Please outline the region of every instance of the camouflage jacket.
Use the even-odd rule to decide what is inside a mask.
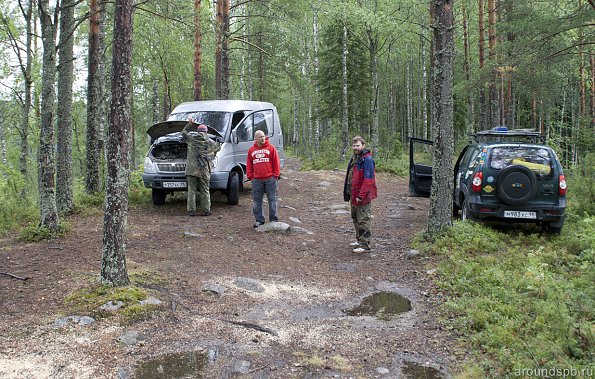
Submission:
[[[220,144],[212,140],[211,140],[205,132],[195,132],[197,125],[195,124],[188,123],[182,131],[182,136],[187,145],[186,175],[195,176],[199,176],[206,170],[210,170],[210,166],[209,162],[213,159],[215,155],[220,149]]]

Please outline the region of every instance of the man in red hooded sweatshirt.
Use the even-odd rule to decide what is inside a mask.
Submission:
[[[266,192],[269,206],[269,221],[274,222],[278,221],[277,212],[277,184],[280,174],[280,160],[275,147],[271,144],[263,131],[257,130],[254,135],[255,139],[254,145],[249,149],[246,166],[246,172],[248,180],[252,181],[253,212],[255,219],[254,227],[258,227],[266,222],[263,214],[263,197]]]
[[[370,229],[371,219],[371,201],[377,197],[377,189],[375,179],[375,163],[369,150],[365,148],[365,142],[362,137],[357,136],[352,139],[353,155],[348,165],[344,186],[344,201],[351,201],[351,215],[355,228],[357,241],[351,243],[353,253],[365,253],[370,251],[370,243],[371,233]]]

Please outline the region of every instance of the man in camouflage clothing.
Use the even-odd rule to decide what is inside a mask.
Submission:
[[[371,233],[370,229],[371,219],[371,201],[377,197],[377,189],[375,179],[375,163],[369,150],[365,148],[365,141],[361,136],[355,136],[352,141],[353,155],[348,165],[344,186],[344,201],[351,201],[351,216],[353,220],[356,233],[357,241],[351,243],[353,253],[365,253],[370,251],[370,243]]]
[[[210,192],[209,190],[210,180],[210,161],[216,152],[220,150],[220,145],[216,142],[210,139],[207,134],[207,126],[203,124],[197,125],[190,117],[187,124],[182,131],[182,136],[187,145],[187,150],[186,175],[188,191],[187,196],[187,211],[190,216],[211,216]],[[197,191],[200,205],[200,212],[196,212],[196,203]],[[195,129],[199,133],[193,133]]]

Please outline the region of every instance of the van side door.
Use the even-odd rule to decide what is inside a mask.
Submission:
[[[248,150],[254,143],[254,133],[258,130],[262,130],[266,136],[270,138],[270,142],[274,145],[273,141],[274,129],[274,111],[271,109],[266,109],[253,112],[246,116],[239,124],[234,131],[233,144],[235,162],[241,165],[245,171]]]

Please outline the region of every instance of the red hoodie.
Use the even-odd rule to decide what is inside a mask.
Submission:
[[[269,138],[267,137],[263,146],[259,146],[256,140],[253,146],[249,148],[246,166],[246,172],[248,180],[257,179],[265,180],[273,177],[278,178],[280,174],[280,161],[275,146],[269,143]]]

